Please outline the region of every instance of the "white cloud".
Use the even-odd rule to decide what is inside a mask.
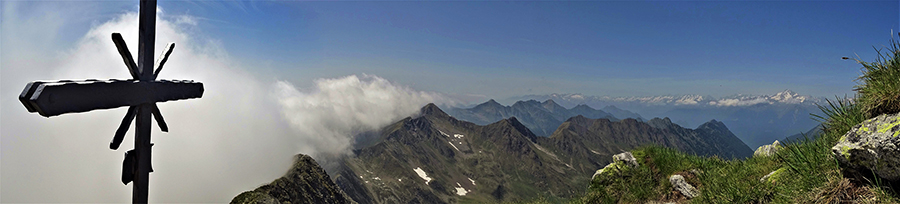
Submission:
[[[365,131],[377,129],[418,112],[419,108],[428,103],[437,101],[441,102],[449,101],[440,94],[413,90],[403,86],[397,85],[377,76],[365,75],[361,78],[355,75],[332,79],[320,79],[316,81],[313,90],[306,92],[299,91],[290,83],[283,81],[275,83],[279,104],[285,117],[293,129],[299,132],[298,136],[305,147],[318,153],[335,154],[348,153],[352,144],[352,136]]]

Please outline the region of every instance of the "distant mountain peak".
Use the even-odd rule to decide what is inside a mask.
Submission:
[[[541,104],[544,108],[549,110],[552,112],[553,112],[565,110],[567,109],[565,108],[560,105],[556,103],[551,99],[549,99],[541,103]]]
[[[513,104],[514,106],[518,104],[518,105],[522,105],[529,104],[533,105],[542,104],[536,100],[532,99],[530,100],[518,101]]]
[[[702,124],[695,129],[700,130],[705,130],[703,129],[709,130],[726,131],[730,131],[723,122],[719,121],[713,119],[707,122]]]
[[[493,109],[497,108],[501,108],[505,107],[493,99],[488,100],[490,101],[485,102],[474,107],[474,109],[484,109],[488,108]]]
[[[432,103],[430,103],[420,109],[420,111],[421,115],[426,116],[433,116],[442,118],[450,116],[447,114],[437,106]]]
[[[785,89],[784,91],[774,94],[777,96],[781,95],[790,96],[798,96],[800,95],[795,92],[789,89]]]
[[[552,99],[548,99],[543,102],[541,103],[544,104],[554,104],[559,105]]]
[[[655,128],[662,129],[668,129],[668,128],[673,126],[674,125],[671,120],[671,119],[667,117],[662,118],[662,119],[657,117],[647,121],[648,122],[646,123]]]
[[[536,140],[536,135],[533,133],[523,124],[515,117],[510,117],[510,118],[502,120],[501,122],[506,122],[511,126],[517,131],[526,137],[533,142],[537,141]]]
[[[566,122],[578,121],[579,120],[585,120],[589,119],[587,118],[582,115],[579,115],[572,117],[566,120]]]

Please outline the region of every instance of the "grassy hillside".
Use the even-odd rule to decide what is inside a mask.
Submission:
[[[716,157],[701,157],[690,155],[666,148],[653,146],[638,148],[631,151],[642,166],[638,168],[621,170],[620,176],[608,177],[599,176],[593,180],[587,193],[568,201],[572,203],[645,203],[654,201],[667,202],[712,203],[835,203],[848,202],[871,203],[900,203],[899,189],[893,189],[876,179],[860,181],[845,177],[830,149],[853,126],[869,118],[883,114],[900,112],[900,43],[892,39],[890,47],[878,48],[879,56],[874,62],[855,61],[862,65],[862,73],[855,88],[859,93],[854,97],[836,98],[819,105],[824,114],[814,116],[823,122],[824,134],[820,137],[786,145],[776,155],[769,157],[755,157],[744,160],[726,160]],[[674,174],[685,176],[687,182],[699,188],[702,193],[698,198],[686,200],[672,190],[668,177]],[[546,203],[555,201],[543,199],[531,203]],[[771,172],[775,172],[765,181],[760,179]]]

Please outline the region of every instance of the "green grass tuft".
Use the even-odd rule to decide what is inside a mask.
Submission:
[[[888,113],[895,113],[900,112],[900,81],[900,44],[896,39],[892,39],[890,46],[886,46],[882,49],[876,48],[877,56],[874,62],[865,62],[858,59],[854,59],[864,67],[861,68],[862,74],[858,79],[859,83],[855,88],[860,95],[859,102],[869,118]]]

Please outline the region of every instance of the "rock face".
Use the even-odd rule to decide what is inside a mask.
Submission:
[[[293,167],[281,178],[277,179],[271,183],[262,186],[252,191],[246,191],[236,196],[231,202],[232,204],[241,203],[355,203],[344,194],[332,181],[323,169],[319,166],[317,162],[307,155],[300,154],[296,156]]]
[[[766,145],[761,146],[757,148],[753,155],[754,157],[759,156],[773,156],[779,150],[783,148],[778,140],[775,140],[772,144]]]
[[[700,195],[700,192],[693,186],[686,182],[683,176],[675,174],[669,177],[669,180],[672,185],[674,189],[678,191],[687,198],[691,199]]]
[[[840,138],[839,142],[831,150],[843,167],[846,167],[849,172],[859,175],[873,172],[877,176],[888,181],[895,182],[900,181],[900,136],[900,113],[886,114],[865,121],[855,126],[848,132]]]

